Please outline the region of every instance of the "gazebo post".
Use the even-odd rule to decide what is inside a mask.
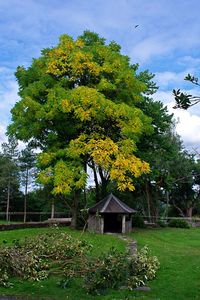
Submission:
[[[123,234],[126,233],[126,216],[127,215],[123,214],[122,219],[122,232]]]
[[[103,235],[104,231],[104,217],[101,217],[100,220],[100,231]]]

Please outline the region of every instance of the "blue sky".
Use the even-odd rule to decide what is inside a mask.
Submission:
[[[189,73],[199,76],[200,52],[200,20],[199,16],[200,4],[199,0],[150,0],[66,0],[0,0],[0,26],[1,30],[0,39],[0,142],[5,141],[5,129],[10,119],[10,109],[18,99],[17,92],[18,88],[15,80],[14,73],[18,65],[30,66],[32,58],[39,56],[41,49],[56,45],[59,35],[66,33],[76,38],[86,29],[97,32],[109,41],[114,40],[122,46],[122,52],[130,57],[132,63],[140,63],[140,70],[148,69],[155,74],[155,80],[160,87],[154,99],[163,101],[172,113],[173,100],[172,93],[173,88],[181,88],[196,95],[200,94],[200,88],[195,88],[182,79]],[[200,104],[186,111],[173,110],[177,121],[177,131],[181,136],[187,149],[200,151]],[[135,28],[138,23],[139,27]]]

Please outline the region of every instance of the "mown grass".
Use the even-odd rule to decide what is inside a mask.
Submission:
[[[107,295],[95,296],[88,295],[83,289],[81,280],[75,280],[69,288],[65,289],[59,288],[57,284],[60,278],[50,278],[44,281],[38,282],[21,282],[13,280],[15,284],[13,289],[0,288],[0,295],[26,295],[38,300],[45,299],[58,300],[94,300],[130,300],[134,299],[163,300],[187,300],[200,299],[200,287],[199,283],[200,275],[200,229],[179,229],[167,228],[169,229],[137,230],[129,236],[137,240],[139,247],[148,245],[152,255],[158,256],[161,264],[160,270],[158,271],[156,280],[149,283],[151,290],[150,292],[141,292],[121,290],[122,291],[109,291]],[[79,238],[89,241],[93,246],[92,255],[97,256],[103,251],[107,251],[111,246],[115,246],[119,251],[125,251],[125,246],[124,242],[115,236],[84,233],[66,228],[62,228],[56,232],[66,231],[73,236]],[[51,231],[53,229],[45,228],[35,228],[31,229],[23,229],[11,231],[6,231],[0,232],[0,244],[5,240],[10,243],[15,239],[21,239],[27,236],[33,236],[42,233]]]
[[[132,237],[137,240],[139,247],[141,247],[147,244],[152,254],[158,256],[161,266],[157,274],[157,279],[148,284],[151,288],[151,292],[146,293],[141,293],[141,299],[156,300],[167,300],[171,299],[176,300],[189,300],[200,299],[200,283],[199,285],[200,277],[200,229],[194,228],[186,229],[165,228],[167,229],[141,230],[131,234]]]

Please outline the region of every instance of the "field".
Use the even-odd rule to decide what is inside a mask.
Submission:
[[[62,300],[66,299],[73,300],[97,299],[112,300],[126,300],[137,299],[160,300],[165,300],[174,299],[172,300],[200,299],[200,287],[199,283],[200,273],[200,229],[164,229],[142,230],[136,231],[129,236],[137,240],[139,247],[148,245],[152,255],[156,255],[159,259],[161,264],[160,270],[158,271],[156,280],[150,282],[151,292],[119,291],[111,291],[107,294],[102,296],[91,296],[86,294],[81,285],[81,281],[77,280],[67,289],[62,289],[57,286],[58,278],[50,278],[47,280],[39,282],[16,282],[14,281],[15,285],[13,289],[0,288],[0,295],[23,295],[30,296],[23,299],[41,299]],[[106,251],[113,245],[119,250],[124,251],[125,247],[124,241],[114,236],[91,234],[87,233],[82,235],[80,231],[74,231],[67,228],[58,230],[68,232],[72,235],[88,241],[94,246],[91,255],[99,255],[102,251]],[[13,239],[20,239],[26,236],[32,236],[42,232],[46,232],[53,229],[43,228],[41,229],[24,229],[12,231],[6,231],[0,232],[0,244],[5,240],[11,243]]]

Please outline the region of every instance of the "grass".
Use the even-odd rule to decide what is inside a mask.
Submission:
[[[141,247],[147,244],[152,254],[157,256],[161,264],[160,270],[158,272],[157,279],[150,283],[151,291],[147,294],[142,293],[140,299],[157,300],[167,300],[171,299],[176,300],[189,300],[200,299],[200,287],[199,283],[200,273],[200,229],[197,228],[185,229],[165,228],[167,229],[141,230],[131,234],[132,237],[137,240],[139,247]]]
[[[126,290],[116,291],[110,291],[107,295],[101,296],[93,296],[87,295],[83,289],[81,280],[75,280],[70,287],[66,289],[62,289],[57,286],[58,278],[50,278],[44,281],[38,282],[24,282],[15,281],[15,285],[13,289],[0,288],[0,295],[27,295],[38,300],[45,299],[58,300],[94,300],[130,300],[134,299],[163,300],[184,300],[189,299],[191,300],[200,299],[200,287],[199,283],[200,271],[200,229],[187,229],[163,228],[165,229],[139,230],[129,235],[137,240],[139,247],[148,245],[152,255],[158,256],[161,266],[158,272],[156,280],[150,282],[151,291],[147,292],[125,291]],[[66,231],[73,236],[79,238],[89,241],[93,246],[92,255],[98,255],[103,251],[107,251],[113,244],[119,251],[124,251],[125,247],[124,242],[116,237],[108,235],[101,235],[85,233],[81,236],[81,232],[72,230],[68,228],[64,228],[57,231]],[[0,244],[5,240],[11,243],[13,239],[20,239],[26,236],[32,236],[44,232],[48,232],[52,230],[48,228],[23,229],[11,231],[6,231],[0,232]]]
[[[0,220],[0,224],[4,224],[2,225],[7,224],[5,225],[10,224],[20,223],[16,221],[17,222],[12,221]]]
[[[19,282],[19,280],[13,280],[14,285],[14,289],[8,289],[0,287],[0,295],[22,295],[31,297],[38,300],[43,299],[60,300],[64,300],[68,299],[72,300],[97,299],[113,300],[114,299],[125,299],[124,295],[131,292],[124,291],[118,292],[112,292],[106,296],[89,296],[83,289],[81,280],[75,280],[70,288],[66,289],[62,289],[57,286],[57,282],[59,281],[59,278],[50,278],[44,281],[36,282],[26,282],[28,281]],[[110,235],[104,235],[84,233],[83,235],[81,231],[72,230],[68,227],[62,228],[57,230],[58,234],[61,232],[68,232],[72,236],[77,238],[86,240],[93,245],[91,255],[95,256],[100,255],[100,253],[108,251],[113,245],[120,251],[125,251],[125,242],[114,236]],[[29,236],[33,236],[38,234],[52,231],[55,232],[55,229],[47,228],[31,228],[27,229],[21,229],[17,230],[5,231],[0,232],[0,244],[6,241],[11,244],[13,240],[22,239]],[[116,297],[112,298],[116,293]]]

